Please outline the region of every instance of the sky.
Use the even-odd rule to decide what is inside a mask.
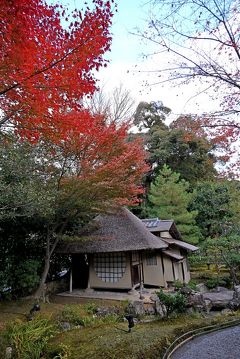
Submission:
[[[216,109],[216,103],[209,98],[209,94],[203,92],[200,96],[195,96],[198,92],[198,84],[194,85],[174,86],[167,82],[162,85],[156,83],[159,81],[158,73],[152,71],[159,68],[163,68],[167,63],[167,59],[165,55],[157,55],[148,57],[144,56],[158,49],[149,43],[144,43],[139,36],[131,33],[137,33],[137,28],[143,30],[147,25],[148,14],[150,9],[150,5],[148,0],[119,0],[117,3],[118,7],[118,11],[113,18],[113,25],[111,30],[113,38],[110,53],[106,54],[109,64],[107,68],[103,68],[95,75],[99,80],[99,86],[104,88],[105,93],[111,93],[111,90],[122,84],[125,89],[129,90],[137,106],[140,101],[162,101],[165,106],[171,108],[172,112],[171,118],[174,119],[180,114],[189,113],[200,113],[210,111]],[[61,0],[61,3],[66,4],[73,8],[77,7],[81,8],[83,2],[78,0]]]

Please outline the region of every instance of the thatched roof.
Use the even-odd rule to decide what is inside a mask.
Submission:
[[[151,233],[159,232],[161,232],[159,233],[168,231],[173,237],[177,239],[181,239],[181,235],[176,226],[175,222],[172,220],[161,220],[158,218],[151,218],[149,219],[142,219],[142,221],[146,227],[147,228],[148,228]]]
[[[168,248],[168,244],[160,238],[153,235],[140,220],[127,209],[126,208],[122,208],[114,213],[101,215],[97,216],[89,226],[86,226],[77,241],[66,241],[59,246],[57,250],[60,253],[96,253],[109,252],[130,251],[147,250]]]

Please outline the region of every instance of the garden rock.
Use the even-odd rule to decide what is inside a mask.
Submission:
[[[222,310],[221,313],[221,314],[225,315],[232,314],[232,310],[228,308],[226,308]]]
[[[96,309],[96,313],[95,314],[99,317],[105,317],[109,315],[115,315],[119,314],[119,309],[115,307],[100,307]]]
[[[187,306],[190,307],[196,308],[196,309],[201,307],[204,308],[205,306],[205,304],[204,299],[202,294],[198,292],[191,292],[191,294],[187,296]]]
[[[163,318],[167,316],[167,311],[165,305],[161,303],[159,297],[158,298],[157,294],[152,294],[150,297],[150,299],[153,303],[154,301],[154,306],[155,314],[159,315],[162,319]]]
[[[192,289],[186,286],[182,286],[184,287],[180,288],[179,292],[184,295],[189,295],[194,291]]]
[[[61,328],[63,331],[67,331],[71,329],[71,324],[68,322],[61,322],[60,324]]]
[[[214,292],[204,293],[203,296],[204,299],[207,300],[205,299],[211,300],[212,304],[212,308],[214,309],[221,310],[219,309],[229,308],[229,305],[232,300],[233,302],[233,294],[234,292],[230,290],[224,290],[226,291]]]
[[[149,306],[145,309],[145,314],[150,315],[155,315],[156,311],[153,305]]]
[[[216,288],[211,291],[218,292],[218,293],[221,292],[225,292],[229,290],[225,287],[219,286],[216,287]]]
[[[211,310],[212,308],[212,301],[210,299],[206,299],[204,300],[205,306],[205,310],[208,314]]]
[[[127,311],[128,313],[133,315],[134,316],[138,316],[145,315],[145,310],[143,301],[134,301],[130,303],[129,302],[127,309]]]
[[[240,307],[240,304],[239,299],[237,299],[233,298],[228,304],[228,308],[233,311],[237,311]]]
[[[13,354],[13,350],[12,347],[7,347],[5,353],[5,359],[11,359]]]
[[[167,315],[167,310],[165,305],[160,302],[160,300],[157,302],[155,302],[155,313],[161,317],[161,318],[165,318]]]
[[[196,291],[201,292],[199,293],[204,293],[208,291],[208,289],[204,283],[200,283],[196,285]]]
[[[234,285],[234,289],[233,298],[235,299],[239,299],[240,301],[240,285],[236,285],[235,287]]]

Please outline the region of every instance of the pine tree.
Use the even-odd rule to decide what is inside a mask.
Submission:
[[[196,225],[195,218],[197,214],[197,211],[188,211],[188,205],[191,199],[191,193],[188,192],[189,184],[186,180],[180,180],[180,174],[174,172],[166,165],[164,165],[154,183],[151,184],[148,199],[149,203],[148,210],[149,215],[158,217],[163,220],[172,219],[176,224],[182,236],[184,241],[195,244],[198,243],[201,235],[199,229]]]

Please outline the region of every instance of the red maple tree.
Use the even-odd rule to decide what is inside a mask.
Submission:
[[[37,164],[41,163],[44,181],[55,179],[57,190],[56,204],[63,210],[56,209],[56,216],[49,220],[47,225],[45,266],[42,275],[39,292],[45,282],[50,264],[50,259],[60,238],[73,218],[80,216],[84,204],[84,210],[96,212],[113,205],[131,204],[137,201],[138,194],[142,192],[141,183],[142,176],[146,169],[144,148],[139,141],[128,141],[128,123],[117,124],[108,120],[102,114],[92,115],[83,105],[84,96],[91,96],[96,89],[96,81],[93,73],[107,63],[103,56],[106,51],[110,49],[111,37],[109,30],[113,14],[111,1],[93,0],[93,5],[80,12],[75,10],[69,15],[61,5],[47,5],[44,0],[0,0],[0,19],[1,27],[0,42],[1,46],[0,65],[0,125],[2,134],[11,125],[20,141],[27,141],[40,148]],[[63,218],[58,214],[63,212]]]
[[[127,202],[126,198],[134,198],[139,191],[140,177],[146,169],[144,161],[144,152],[138,142],[127,143],[127,124],[123,124],[117,127],[113,122],[109,124],[103,116],[95,116],[83,107],[83,96],[90,96],[96,89],[96,81],[94,77],[94,71],[107,64],[103,56],[106,51],[110,49],[111,37],[109,29],[113,17],[112,1],[93,0],[91,10],[88,6],[84,12],[76,9],[67,16],[67,10],[60,5],[47,5],[44,0],[0,0],[0,18],[2,29],[0,37],[1,45],[0,76],[0,91],[2,116],[0,122],[2,126],[13,126],[20,138],[34,143],[47,142],[52,151],[60,151],[66,159],[74,155],[74,161],[71,161],[71,170],[68,174],[64,166],[61,181],[76,179],[95,182],[108,181],[107,187],[115,188],[115,196],[119,203]]]
[[[111,24],[112,12],[110,1],[93,0],[93,10],[88,7],[82,12],[75,10],[67,16],[67,10],[60,5],[47,5],[44,0],[0,0],[0,21],[1,25],[0,42],[1,46],[0,69],[0,92],[2,116],[0,121],[1,125],[13,125],[19,132],[33,141],[39,139],[43,133],[45,137],[54,133],[55,129],[62,126],[62,114],[71,111],[82,111],[82,97],[93,93],[96,87],[93,71],[107,64],[102,55],[110,48],[111,40],[109,29]]]

